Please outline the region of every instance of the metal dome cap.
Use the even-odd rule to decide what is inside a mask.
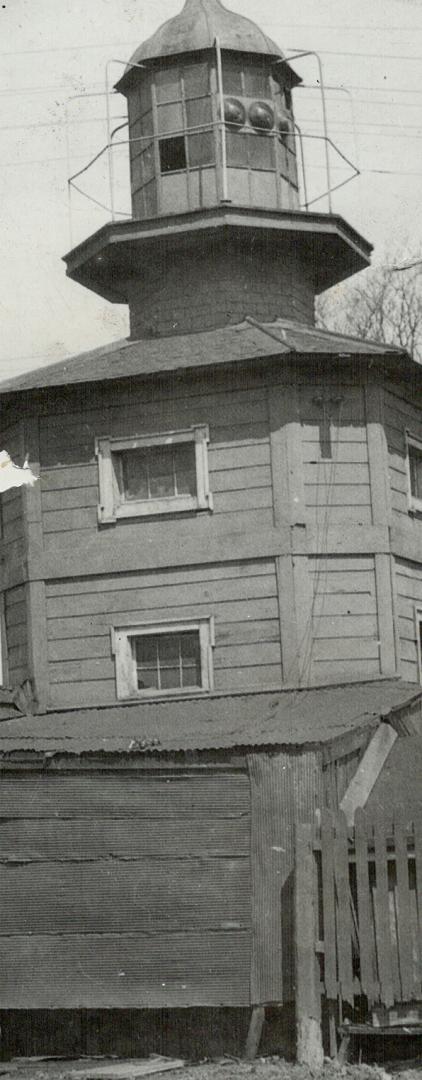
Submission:
[[[226,8],[220,0],[186,0],[183,9],[179,14],[167,21],[135,51],[124,74],[115,88],[122,91],[134,69],[130,66],[180,54],[196,52],[213,48],[217,37],[221,49],[284,59],[283,52],[253,21]],[[292,72],[295,81],[300,81]]]

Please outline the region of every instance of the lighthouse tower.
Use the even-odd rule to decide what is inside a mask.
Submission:
[[[116,87],[128,103],[132,217],[127,223],[113,222],[65,256],[69,276],[113,302],[129,304],[132,339],[215,329],[241,321],[246,315],[265,322],[281,317],[312,324],[316,294],[367,265],[371,248],[368,243],[335,214],[306,212],[300,201],[298,174],[298,132],[294,118],[292,92],[300,81],[278,47],[253,22],[229,11],[219,0],[186,0],[183,10],[137,49]]]

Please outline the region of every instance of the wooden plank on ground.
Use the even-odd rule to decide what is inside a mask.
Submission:
[[[353,968],[352,961],[352,936],[351,903],[349,872],[348,841],[347,824],[344,813],[340,813],[336,818],[335,827],[336,833],[334,843],[334,872],[337,896],[336,914],[338,964],[338,980],[342,999],[353,1006],[354,1002]]]
[[[358,808],[355,817],[355,847],[359,935],[360,975],[362,990],[371,1006],[378,998],[378,990],[376,976],[375,942],[369,881],[367,820],[364,812]]]
[[[388,1008],[394,1004],[393,978],[391,954],[390,925],[386,842],[385,827],[382,820],[379,816],[374,822],[374,834],[376,877],[376,890],[374,894],[374,903],[376,938],[377,954],[381,996],[382,1003]]]
[[[409,872],[407,848],[407,824],[402,814],[396,814],[394,822],[394,834],[396,865],[397,897],[397,934],[402,1001],[411,1001],[416,995],[416,989],[414,983],[414,977],[411,932],[411,911],[409,881]]]
[[[116,1062],[110,1065],[102,1065],[88,1068],[87,1070],[79,1070],[77,1075],[85,1080],[129,1080],[162,1072],[179,1069],[185,1066],[186,1062],[181,1059],[175,1059],[173,1060],[158,1057],[143,1061],[137,1061]]]
[[[321,815],[322,874],[323,898],[324,953],[325,989],[327,998],[331,1000],[337,1000],[337,969],[336,936],[334,893],[333,831],[333,817],[329,810],[322,810]]]

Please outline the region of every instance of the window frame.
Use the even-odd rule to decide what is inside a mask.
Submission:
[[[417,605],[416,604],[414,611],[416,634],[416,641],[418,664],[418,669],[419,681],[422,685],[422,607]]]
[[[116,695],[118,700],[177,697],[193,694],[207,694],[214,689],[212,654],[215,642],[214,616],[178,620],[144,621],[111,627],[111,646],[115,661]],[[131,639],[140,636],[155,636],[162,634],[190,632],[198,630],[199,638],[201,673],[201,686],[160,689],[152,688],[138,689],[136,662],[131,647]]]
[[[418,512],[422,513],[422,499],[413,494],[412,489],[412,478],[409,449],[413,447],[422,454],[422,439],[420,439],[407,430],[405,434],[406,440],[406,463],[408,486],[408,500],[409,512]]]
[[[96,439],[95,448],[98,461],[99,479],[99,493],[98,518],[101,524],[115,523],[118,519],[126,519],[204,510],[212,510],[213,506],[209,483],[208,459],[209,425],[196,425],[189,428],[123,438],[115,438],[107,436]],[[118,482],[118,471],[112,457],[120,452],[152,447],[173,445],[194,442],[195,452],[196,484],[197,488],[196,495],[179,495],[139,500],[125,500]]]

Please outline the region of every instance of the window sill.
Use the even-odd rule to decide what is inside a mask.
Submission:
[[[154,703],[161,700],[176,700],[181,698],[200,697],[206,696],[212,693],[212,689],[196,687],[187,687],[179,690],[175,689],[163,690],[159,690],[155,691],[150,689],[136,693],[132,692],[129,696],[121,697],[117,699],[119,703],[126,704],[132,704],[141,701],[148,701]]]
[[[98,507],[98,519],[100,523],[113,524],[118,520],[169,515],[174,515],[180,513],[192,513],[212,510],[211,496],[207,496],[203,502],[193,497],[175,497],[151,501],[127,503],[116,506],[113,514],[109,516],[101,506]]]

